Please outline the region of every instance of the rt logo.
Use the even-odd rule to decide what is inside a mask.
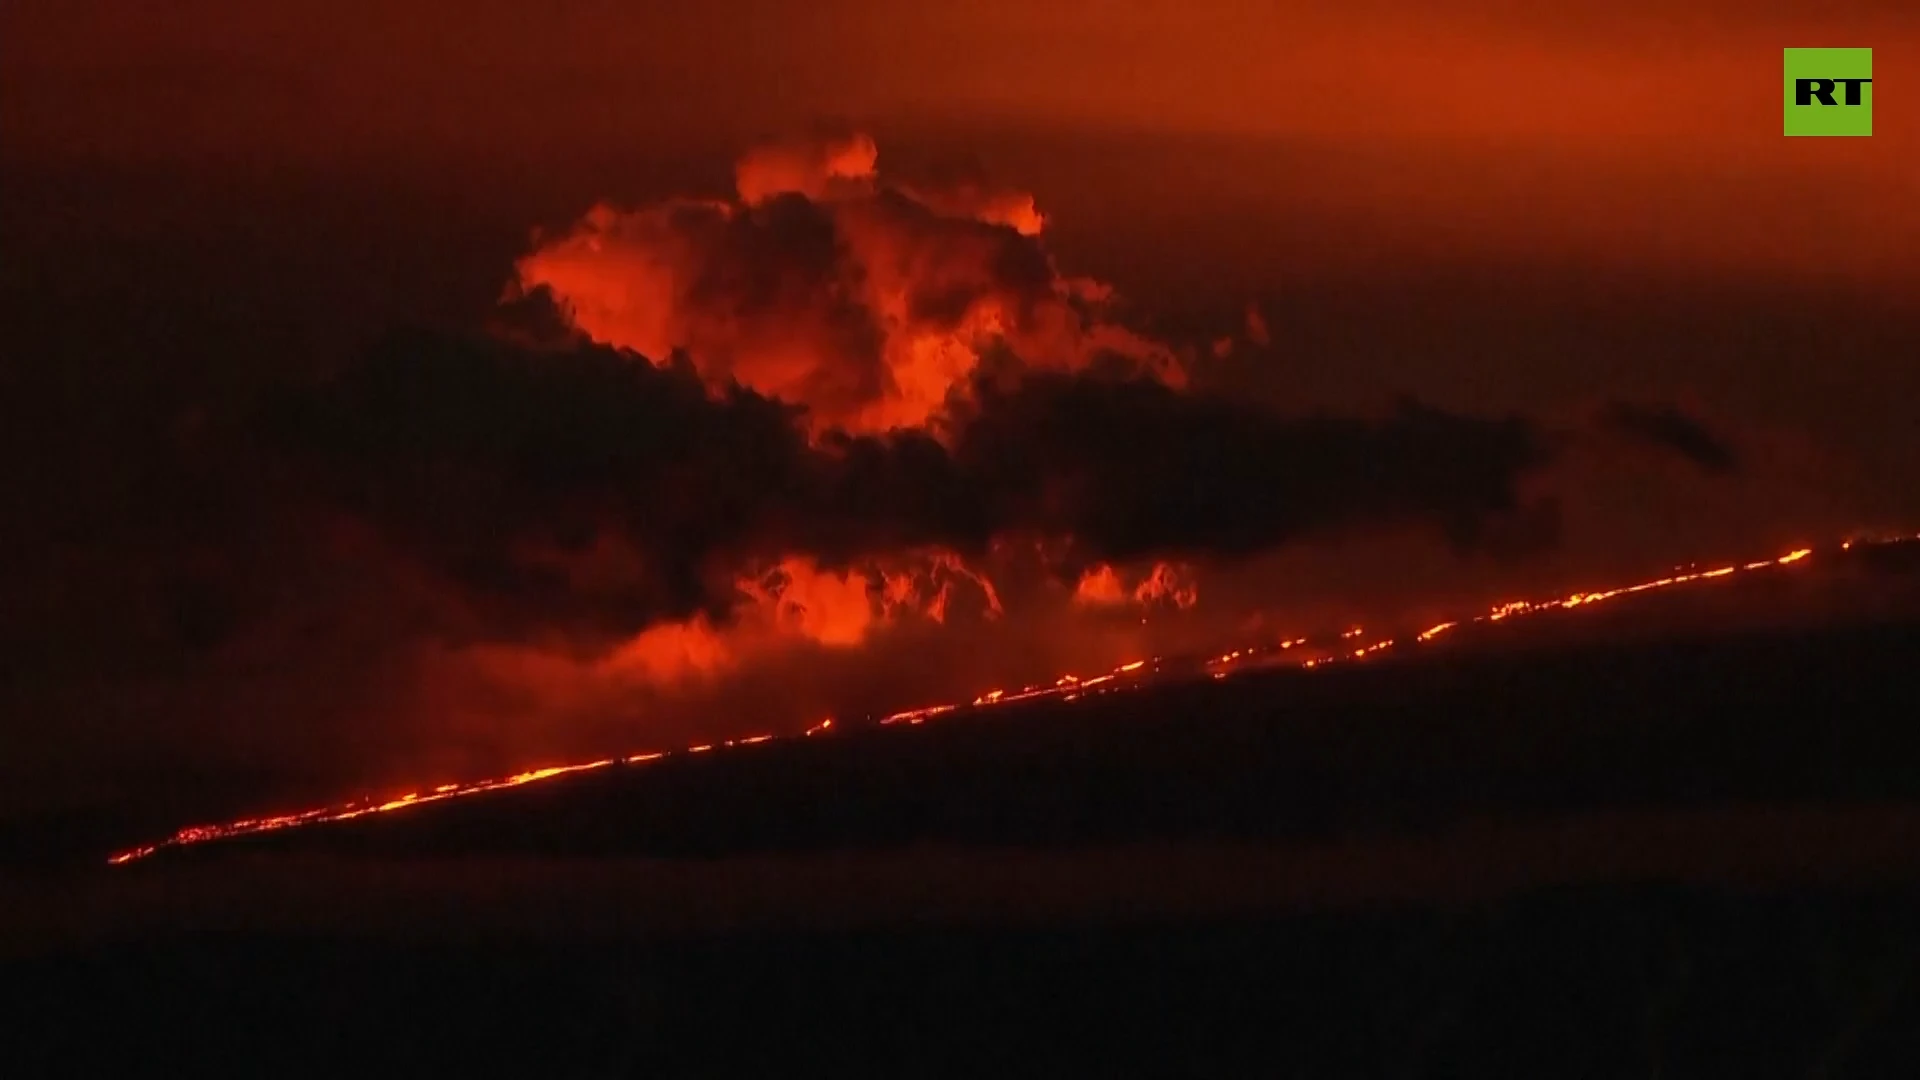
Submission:
[[[1870,136],[1872,132],[1872,50],[1863,48],[1788,48],[1784,50],[1785,88],[1785,136]]]

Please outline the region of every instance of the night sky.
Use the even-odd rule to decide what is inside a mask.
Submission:
[[[0,813],[155,797],[209,782],[264,798],[510,765],[591,748],[790,724],[837,703],[967,686],[1007,657],[1118,660],[1140,615],[1074,622],[1020,581],[1172,561],[1198,582],[1191,618],[1242,626],[1250,597],[1279,625],[1481,599],[1920,521],[1920,149],[1902,75],[1920,61],[1920,17],[1903,4],[1497,2],[908,4],[726,0],[694,5],[443,0],[132,3],[11,4],[0,18],[0,295],[8,334],[0,428],[7,445],[0,638],[24,674],[0,693]],[[906,321],[941,326],[967,297],[1030,313],[1064,279],[1112,286],[1100,321],[1176,358],[1182,385],[1128,396],[1060,375],[990,399],[967,437],[846,470],[768,412],[686,399],[673,371],[607,372],[605,349],[560,356],[453,340],[502,323],[502,295],[597,202],[634,214],[672,198],[730,199],[753,147],[820,147],[859,131],[879,148],[874,191],[775,198],[749,226],[676,225],[671,241],[705,273],[666,331],[737,352],[736,376],[791,343],[884,359],[858,297],[840,312],[847,249],[926,252]],[[973,577],[948,569],[948,624],[844,633],[819,624],[721,663],[699,632],[659,647],[725,690],[660,690],[650,660],[611,687],[597,664],[637,636],[707,617],[731,636],[730,558],[871,558],[908,543],[953,547],[975,569],[1006,532],[1072,535],[1080,547],[1044,572],[1002,565],[992,606]],[[1871,46],[1880,94],[1872,139],[1783,139],[1778,84],[1783,46]],[[955,193],[1029,193],[1046,226],[1037,239]],[[1085,366],[1058,334],[1065,306],[1023,344]],[[635,448],[633,431],[679,448],[674,472]],[[869,384],[839,381],[835,401],[855,416]],[[393,375],[426,354],[434,381]]]

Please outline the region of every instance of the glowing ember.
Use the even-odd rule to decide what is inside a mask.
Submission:
[[[112,865],[124,865],[170,848],[387,813],[619,765],[635,766],[665,759],[669,751],[657,751],[578,764],[544,767],[494,779],[443,785],[382,800],[364,799],[342,805],[273,816],[186,827],[166,839],[117,853],[107,860]],[[1810,559],[1813,550],[1801,547],[1776,558],[1681,574],[1595,592],[1577,592],[1556,600],[1506,602],[1469,619],[1439,623],[1413,637],[1411,643],[1427,643],[1464,624],[1499,621],[1550,610],[1581,608],[1624,596],[1794,564]],[[1086,679],[1069,673],[1047,686],[1031,686],[1012,693],[996,688],[973,699],[968,705],[940,704],[902,711],[880,719],[881,725],[916,724],[966,708],[978,709],[1052,697],[1068,701],[1142,686],[1144,677],[1161,672],[1161,657],[1128,661],[1106,673]],[[1212,679],[1226,679],[1229,668],[1308,644],[1305,637],[1235,650],[1212,658],[1206,665]],[[1356,626],[1340,634],[1343,650],[1299,661],[1300,669],[1314,669],[1333,662],[1360,660],[1386,652],[1401,642],[1389,637],[1357,648],[1344,645],[1364,632]],[[1920,540],[1920,533],[1912,537],[1852,538],[1841,545],[1843,551],[1864,544]],[[771,743],[777,735],[760,734],[719,744],[724,749]],[[830,717],[804,730],[802,737],[828,734],[836,726]],[[686,754],[713,752],[715,743],[687,746]]]

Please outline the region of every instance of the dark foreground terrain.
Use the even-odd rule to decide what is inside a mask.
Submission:
[[[1104,1075],[1414,1077],[1911,1077],[1920,1058],[1920,940],[1912,894],[1738,893],[1650,887],[1549,891],[1481,906],[1122,926],[961,927],[741,934],[644,942],[500,940],[461,944],[407,944],[313,936],[181,937],[73,952],[16,965],[9,1075],[376,1075],[679,1076],[744,1075]]]
[[[377,1075],[702,1076],[720,1074],[1353,1076],[1916,1077],[1920,1059],[1920,624],[1888,623],[1513,652],[1439,652],[1310,672],[1267,672],[669,760],[326,827],[177,850],[119,870],[43,875],[7,887],[8,1075]]]

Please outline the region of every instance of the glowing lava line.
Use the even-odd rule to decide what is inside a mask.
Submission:
[[[182,828],[168,838],[113,854],[107,861],[114,866],[135,862],[160,850],[392,812],[614,766],[647,764],[668,758],[673,751],[656,751],[577,764],[545,767],[500,778],[440,786],[383,800],[367,799],[294,813]],[[1585,607],[1615,598],[1795,564],[1811,558],[1813,551],[1802,547],[1775,558],[1671,576],[1596,592],[1577,592],[1556,600],[1506,602],[1472,618],[1440,623],[1408,640],[1413,644],[1428,643],[1462,626],[1499,621],[1549,611]],[[982,709],[1011,703],[1056,697],[1067,701],[1144,685],[1143,678],[1163,671],[1162,657],[1132,661],[1093,678],[1064,675],[1050,685],[1030,686],[1016,692],[993,689],[966,703],[942,704],[901,711],[880,719],[880,725],[919,725],[929,719],[967,709]],[[1360,626],[1341,632],[1335,651],[1299,661],[1298,667],[1310,670],[1331,663],[1362,660],[1385,653],[1401,641],[1388,637],[1360,647],[1349,644],[1365,632]],[[1229,669],[1255,658],[1269,659],[1309,642],[1304,637],[1227,652],[1206,662],[1207,673],[1214,679],[1226,678]],[[770,733],[743,738],[688,746],[678,753],[693,754],[773,742],[780,738]],[[1848,539],[1841,550],[1864,545],[1920,541],[1918,533],[1912,537]],[[827,719],[806,729],[800,737],[824,735],[834,730],[834,720]]]

